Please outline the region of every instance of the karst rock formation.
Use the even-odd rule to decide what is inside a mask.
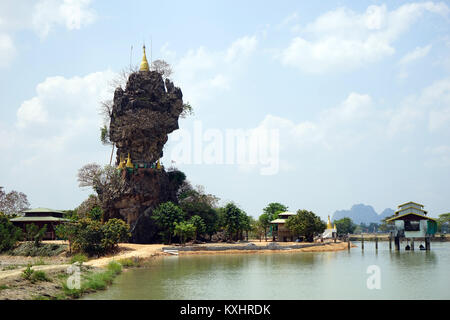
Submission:
[[[105,211],[104,219],[117,218],[123,219],[131,226],[132,241],[136,243],[151,243],[157,238],[157,228],[150,217],[153,209],[161,203],[168,201],[176,201],[176,187],[171,180],[171,176],[164,168],[159,166],[158,160],[163,156],[163,147],[168,139],[168,134],[179,128],[178,119],[183,110],[182,92],[168,78],[164,81],[162,75],[155,71],[149,71],[146,65],[145,52],[141,70],[130,75],[124,90],[120,87],[115,90],[110,125],[110,140],[117,146],[116,161],[116,167],[129,157],[133,166],[125,167],[120,169],[126,184],[126,191],[116,198]]]

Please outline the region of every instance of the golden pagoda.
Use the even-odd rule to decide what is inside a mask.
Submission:
[[[143,56],[140,66],[140,71],[149,71],[149,66],[146,56],[145,49],[145,45],[143,45]]]
[[[126,167],[128,168],[132,168],[134,167],[131,161],[130,154],[129,152],[128,154],[128,159],[127,157]]]
[[[330,219],[330,216],[328,215],[327,229],[333,229]]]

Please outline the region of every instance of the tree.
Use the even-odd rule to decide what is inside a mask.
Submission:
[[[167,239],[170,245],[172,240],[172,235],[174,231],[176,222],[180,222],[184,219],[184,214],[180,207],[169,201],[161,204],[155,209],[153,211],[152,219],[154,219],[159,227],[163,229],[162,233]]]
[[[28,241],[34,241],[34,246],[38,247],[42,241],[43,238],[47,230],[47,226],[46,224],[41,228],[39,228],[37,224],[32,223],[26,225],[26,236]]]
[[[238,237],[238,233],[240,229],[242,211],[233,203],[229,203],[225,206],[224,211],[224,226],[227,232],[230,239],[234,238],[233,237],[233,233],[235,235],[235,239],[236,241]]]
[[[155,71],[159,73],[163,78],[164,79],[169,78],[172,74],[173,72],[171,66],[165,61],[161,59],[159,59],[152,62],[150,68],[151,71]]]
[[[325,230],[326,224],[316,215],[313,212],[305,210],[298,210],[296,216],[290,216],[287,220],[285,225],[290,231],[299,236],[303,236],[309,242],[313,242],[314,234],[321,233]]]
[[[113,202],[123,194],[126,188],[125,180],[121,177],[120,172],[110,165],[106,165],[102,169],[98,164],[93,163],[85,165],[79,170],[78,175],[79,187],[92,187],[97,194],[98,200],[100,201],[102,209],[108,208],[111,202]]]
[[[195,227],[195,233],[194,240],[197,240],[198,235],[206,232],[206,225],[203,220],[199,215],[195,215],[190,218],[189,223],[193,224]]]
[[[447,230],[448,228],[448,226],[450,222],[450,213],[443,213],[445,214],[440,214],[437,222],[438,226],[438,230],[441,232],[444,230],[443,226],[446,226],[447,228],[444,228]]]
[[[0,252],[6,251],[12,249],[16,244],[22,237],[22,231],[11,223],[6,215],[0,212]]]
[[[273,220],[271,220],[268,213],[264,213],[259,217],[258,221],[259,220],[260,225],[264,230],[265,241],[267,242],[267,230],[270,226],[271,224],[269,223]]]
[[[114,218],[109,220],[102,226],[103,232],[102,245],[105,252],[111,251],[117,248],[117,245],[121,242],[128,241],[131,236],[130,229],[129,225],[124,221],[120,219]]]
[[[69,243],[69,253],[72,254],[72,248],[75,237],[76,239],[78,229],[77,228],[77,223],[75,222],[68,222],[57,225],[55,228],[55,233],[58,238],[62,240],[67,240]]]
[[[337,232],[339,236],[343,235],[352,234],[354,231],[356,227],[356,226],[352,221],[350,218],[346,217],[339,220],[334,221],[335,224],[337,229]]]
[[[196,232],[196,228],[194,224],[190,222],[184,221],[180,222],[175,222],[174,225],[174,234],[175,236],[179,236],[181,245],[182,244],[184,244],[187,239],[190,238],[194,237]]]
[[[288,207],[280,203],[274,202],[276,203],[269,203],[268,206],[263,209],[263,213],[267,214],[269,221],[271,221],[277,218],[277,217],[280,212],[284,212],[288,210]]]
[[[3,187],[0,187],[0,211],[7,215],[11,215],[16,214],[20,212],[29,208],[29,203],[27,197],[24,193],[13,190],[7,193],[3,189]]]

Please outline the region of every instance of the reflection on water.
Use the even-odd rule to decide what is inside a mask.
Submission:
[[[379,241],[379,249],[375,251],[375,244],[366,241],[364,253],[357,242],[358,247],[339,252],[253,254],[170,256],[155,260],[149,268],[128,270],[117,278],[114,285],[106,291],[95,293],[85,297],[85,299],[450,299],[450,278],[448,274],[450,263],[450,243],[432,243],[432,251],[390,251],[387,243]],[[371,265],[380,266],[381,276],[381,290],[368,290],[366,284],[369,275],[366,268]]]

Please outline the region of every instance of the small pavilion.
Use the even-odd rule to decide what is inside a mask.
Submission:
[[[295,239],[294,240],[295,235],[287,228],[286,228],[285,224],[287,220],[290,216],[295,216],[296,214],[297,213],[287,212],[281,212],[280,214],[279,212],[277,219],[271,221],[270,224],[271,223],[273,227],[272,229],[272,233],[274,241],[281,241],[285,242],[291,240],[289,241],[294,241]]]
[[[55,227],[58,225],[69,221],[71,220],[63,218],[63,213],[64,212],[46,208],[37,208],[23,211],[24,216],[14,218],[10,220],[14,225],[21,228],[25,233],[26,229],[26,225],[30,224],[34,224],[41,228],[47,225],[47,229],[43,239],[46,240],[56,240]]]
[[[406,238],[411,242],[411,246],[407,245],[407,250],[411,249],[414,250],[414,240],[424,238],[425,242],[425,249],[430,250],[430,236],[433,236],[437,231],[437,223],[436,219],[426,216],[428,211],[425,211],[423,205],[411,201],[400,205],[392,218],[386,220],[386,222],[395,224],[395,230],[394,234],[395,238],[395,246],[397,250],[400,250],[400,238]]]

